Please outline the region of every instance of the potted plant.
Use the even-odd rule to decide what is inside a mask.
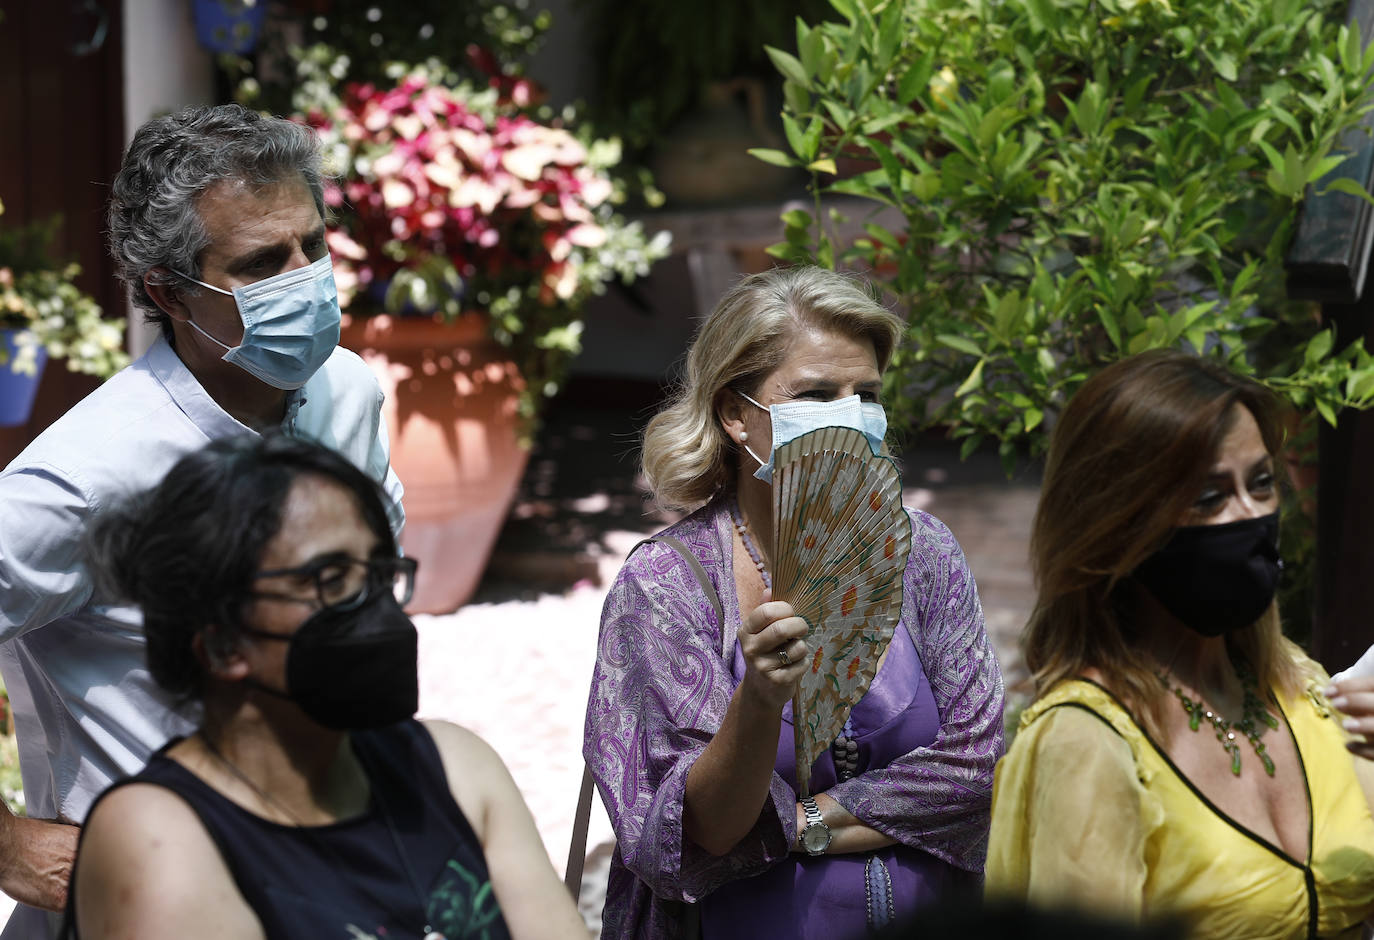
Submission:
[[[61,220],[55,219],[16,228],[0,228],[0,426],[19,426],[28,420],[42,372],[48,357],[64,359],[69,370],[107,378],[129,362],[123,348],[123,324],[102,318],[100,306],[74,284],[80,272],[79,265],[54,262],[51,245]]]
[[[306,86],[318,80],[334,86],[347,80],[385,85],[395,81],[397,63],[441,63],[446,85],[464,80],[485,85],[494,75],[519,77],[522,62],[537,52],[552,21],[552,13],[536,4],[506,0],[465,0],[458,2],[379,3],[375,0],[276,0],[258,5],[270,7],[268,20],[256,53],[252,57],[227,55],[217,57],[216,66],[235,87],[235,96],[241,103],[282,114],[297,109],[313,94]]]
[[[242,55],[252,52],[256,45],[267,15],[267,0],[191,0],[197,39],[204,48],[214,53]]]
[[[1338,5],[1332,1],[1177,5],[1088,0],[967,5],[931,0],[833,0],[844,21],[798,26],[798,56],[771,50],[783,79],[789,152],[760,151],[761,159],[809,169],[815,190],[861,196],[876,210],[864,236],[842,244],[819,212],[798,210],[784,216],[786,241],[774,249],[783,258],[862,264],[909,311],[908,338],[894,362],[891,391],[907,422],[950,427],[972,447],[991,437],[1011,460],[1020,444],[1043,449],[1046,422],[1096,366],[1150,348],[1185,345],[1257,375],[1296,403],[1328,417],[1345,404],[1374,404],[1374,365],[1359,344],[1338,351],[1309,306],[1286,301],[1282,260],[1305,188],[1342,165],[1341,139],[1374,105],[1374,51],[1366,52],[1357,32],[1330,18]],[[833,176],[839,154],[862,154],[876,168],[843,181]],[[1354,179],[1322,184],[1363,194]]]
[[[770,80],[773,73],[764,44],[789,47],[797,17],[815,21],[833,12],[826,0],[786,0],[770,3],[741,3],[736,0],[711,0],[689,5],[671,0],[645,0],[631,5],[613,0],[576,0],[584,33],[589,37],[591,57],[597,68],[596,119],[623,134],[634,151],[656,146],[671,127],[700,104],[709,84],[748,78]]]
[[[443,70],[435,66],[406,69],[390,84],[348,83],[337,98],[327,94],[300,117],[319,131],[337,178],[325,190],[332,218],[328,235],[341,303],[347,315],[343,341],[369,359],[387,391],[394,463],[407,489],[406,551],[439,562],[417,586],[415,610],[444,611],[460,605],[473,591],[523,471],[529,435],[543,399],[557,391],[570,358],[580,350],[581,306],[615,277],[629,283],[669,250],[666,233],[649,239],[638,223],[627,223],[614,211],[618,187],[608,172],[620,156],[616,142],[585,140],[557,122],[537,120],[522,107],[534,97],[523,79],[497,80],[483,88],[442,82]]]
[[[623,137],[633,160],[643,160],[652,171],[654,184],[663,193],[645,192],[651,206],[664,197],[670,206],[722,204],[768,200],[801,184],[800,173],[751,161],[746,152],[749,147],[774,147],[781,138],[777,99],[765,44],[789,47],[796,17],[821,18],[831,11],[827,0],[776,0],[766,3],[711,0],[688,4],[669,0],[642,0],[633,4],[613,0],[575,0],[596,77],[592,119]]]

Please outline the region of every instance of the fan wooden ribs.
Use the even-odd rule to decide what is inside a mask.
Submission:
[[[868,690],[900,615],[904,573],[911,546],[911,524],[902,504],[900,478],[893,459],[876,454],[862,432],[844,426],[810,431],[778,447],[774,463],[774,552],[772,577],[774,597],[789,602],[809,626],[806,640],[813,652],[793,704],[797,776],[801,796],[810,794],[810,766],[841,732],[849,712]]]

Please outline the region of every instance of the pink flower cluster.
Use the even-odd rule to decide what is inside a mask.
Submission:
[[[334,113],[309,115],[307,121],[346,153],[347,171],[341,183],[328,186],[324,197],[339,219],[328,235],[342,304],[375,283],[386,283],[397,271],[437,257],[448,260],[462,281],[467,303],[483,292],[493,295],[537,284],[537,302],[548,307],[571,299],[580,287],[574,248],[598,248],[608,237],[595,212],[612,196],[613,186],[605,174],[587,164],[587,149],[568,131],[540,124],[510,107],[482,113],[452,89],[411,74],[393,88],[380,89],[370,84],[348,86]]]

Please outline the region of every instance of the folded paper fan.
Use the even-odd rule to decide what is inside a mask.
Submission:
[[[830,427],[808,432],[780,446],[775,454],[773,597],[789,602],[810,627],[806,640],[813,653],[793,703],[797,774],[801,795],[809,795],[810,766],[841,732],[850,711],[868,690],[900,616],[904,572],[911,547],[911,523],[901,504],[901,482],[893,459],[875,454],[865,435],[852,428]]]

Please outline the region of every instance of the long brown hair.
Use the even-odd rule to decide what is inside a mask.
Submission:
[[[1138,587],[1127,577],[1140,563],[1160,548],[1196,499],[1219,448],[1235,419],[1234,405],[1241,404],[1253,414],[1269,454],[1277,455],[1283,441],[1283,413],[1277,398],[1264,387],[1213,362],[1176,351],[1152,351],[1113,363],[1085,383],[1067,404],[1053,432],[1031,540],[1031,553],[1038,597],[1022,641],[1026,661],[1041,695],[1059,680],[1080,675],[1090,667],[1102,671],[1110,687],[1153,735],[1162,733],[1161,711],[1167,694],[1155,674],[1153,661],[1139,647],[1129,599]],[[1249,663],[1261,685],[1293,695],[1299,686],[1290,643],[1282,637],[1275,603],[1254,624],[1227,636],[1231,656]]]

